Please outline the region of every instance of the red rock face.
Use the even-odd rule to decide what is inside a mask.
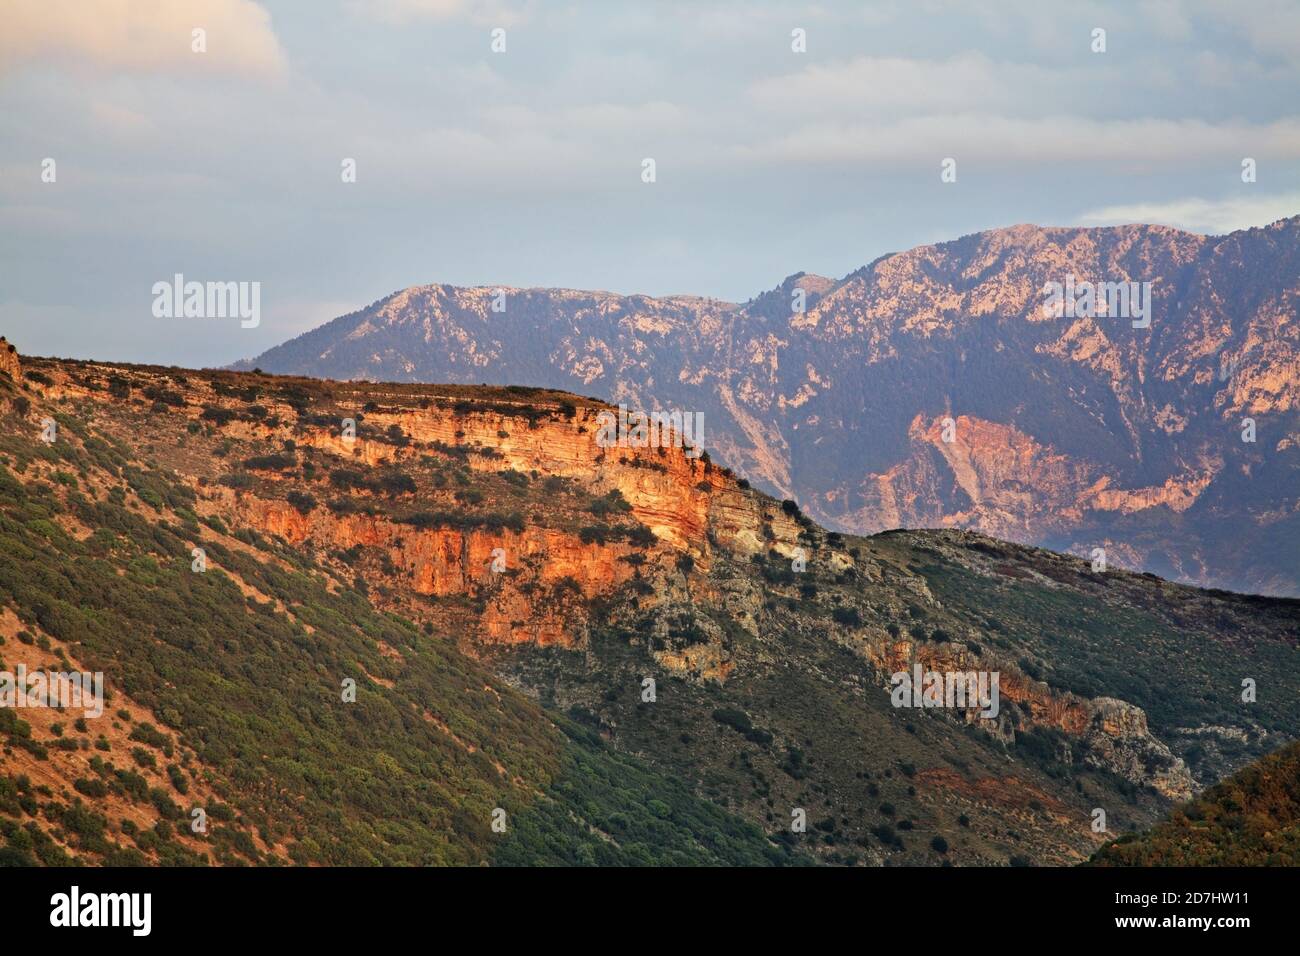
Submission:
[[[652,533],[651,567],[671,567],[676,555],[687,554],[706,573],[718,548],[745,557],[773,548],[791,553],[800,528],[795,521],[704,457],[692,457],[681,447],[601,447],[596,440],[601,406],[575,407],[569,413],[530,418],[525,413],[462,411],[438,403],[426,408],[385,407],[364,416],[371,434],[385,434],[395,425],[410,442],[406,446],[366,436],[345,442],[335,427],[233,422],[222,427],[223,436],[250,445],[278,445],[291,438],[299,450],[323,453],[322,467],[344,466],[365,471],[409,464],[435,446],[476,449],[465,461],[472,470],[495,474],[503,469],[571,479],[603,495],[616,490],[630,507],[630,516]],[[338,513],[320,506],[304,514],[285,500],[286,487],[311,488],[298,477],[264,474],[265,486],[238,490],[209,486],[202,507],[236,525],[327,554],[362,548],[384,560],[361,569],[368,582],[390,594],[390,604],[419,618],[418,597],[463,596],[472,602],[461,631],[462,645],[471,650],[487,643],[581,646],[588,630],[588,601],[615,593],[637,575],[637,565],[627,559],[644,550],[623,541],[589,541],[573,530],[531,521],[521,529],[463,530],[447,527],[417,528],[384,514]],[[706,647],[665,654],[669,668],[725,678],[733,664]],[[218,396],[196,391],[186,415],[193,419]],[[290,419],[292,411],[261,398],[276,418]],[[60,386],[56,393],[93,397],[84,390]],[[505,566],[493,569],[499,554]]]
[[[1096,466],[1073,459],[1039,443],[1014,427],[963,415],[952,419],[952,441],[944,440],[943,417],[926,422],[918,415],[908,430],[913,445],[907,457],[884,473],[867,475],[860,488],[861,509],[853,515],[858,523],[879,530],[910,525],[973,528],[1007,540],[1034,544],[1047,534],[1066,535],[1092,516],[1111,512],[1126,515],[1162,507],[1177,515],[1191,508],[1224,465],[1222,459],[1207,459],[1156,486],[1126,489],[1113,487],[1113,479]],[[964,498],[965,507],[940,507],[947,495]]]
[[[18,354],[14,346],[8,342],[4,337],[0,335],[0,373],[6,374],[11,380],[17,383],[22,381],[22,374],[21,365]]]
[[[396,424],[413,440],[492,449],[501,457],[471,460],[471,467],[492,472],[504,467],[525,472],[532,470],[618,489],[632,506],[636,518],[675,548],[700,550],[717,492],[736,491],[736,484],[701,458],[689,458],[682,448],[600,448],[596,442],[598,407],[580,409],[570,422],[551,421],[530,428],[526,420],[505,415],[473,414],[458,415],[427,411],[372,415],[371,420],[385,427]],[[400,456],[391,444],[360,440],[348,446],[336,435],[320,428],[299,441],[371,465]]]
[[[583,543],[578,536],[546,528],[491,532],[448,529],[415,530],[382,518],[354,515],[336,516],[321,508],[306,517],[280,500],[267,500],[251,495],[231,496],[223,513],[233,515],[238,524],[297,543],[345,551],[358,545],[379,549],[388,557],[396,574],[375,575],[373,583],[422,596],[482,595],[486,599],[475,640],[491,643],[529,643],[570,647],[581,641],[586,614],[578,605],[568,608],[552,606],[552,591],[530,596],[521,586],[530,583],[548,588],[562,581],[574,581],[583,600],[609,593],[632,577],[632,565],[619,560],[633,551],[625,544]],[[498,548],[505,552],[506,572],[500,573],[491,570]]]
[[[516,383],[556,387],[640,406],[704,412],[708,448],[770,494],[797,498],[811,516],[828,527],[862,534],[893,527],[957,526],[1083,554],[1100,545],[1120,561],[1193,583],[1268,593],[1300,595],[1300,576],[1287,545],[1300,526],[1300,216],[1262,228],[1209,238],[1159,226],[1076,229],[1015,226],[887,256],[837,282],[800,273],[743,306],[692,297],[655,298],[557,290],[508,290],[506,313],[490,312],[491,290],[430,286],[405,291],[260,356],[250,364],[276,371],[347,378]],[[1071,277],[1080,282],[1150,282],[1154,314],[1147,330],[1122,317],[1069,318],[1044,314],[1044,285]],[[948,416],[958,424],[952,445],[936,440],[936,425]],[[1258,441],[1240,441],[1245,417],[1255,419]],[[794,293],[802,288],[806,308],[793,312]]]
[[[596,440],[604,404],[513,400],[493,399],[490,408],[461,409],[452,401],[394,401],[384,386],[368,386],[354,404],[367,406],[362,433],[346,441],[335,424],[304,424],[290,404],[276,400],[270,387],[258,399],[261,418],[238,417],[222,424],[212,437],[230,446],[220,457],[198,448],[176,461],[177,470],[199,489],[199,512],[324,555],[364,549],[368,558],[355,569],[377,589],[371,599],[422,620],[425,610],[418,598],[458,596],[468,600],[454,622],[465,648],[494,643],[578,646],[587,638],[589,601],[616,593],[645,567],[647,576],[672,568],[679,555],[688,555],[700,572],[707,572],[719,550],[742,559],[770,550],[792,555],[801,526],[771,500],[745,487],[727,471],[681,447],[604,447]],[[412,471],[419,460],[438,448],[474,450],[462,458],[467,468],[490,476],[502,472],[569,479],[596,496],[617,492],[630,509],[628,516],[650,533],[649,544],[585,538],[565,514],[549,515],[543,498],[533,499],[529,520],[514,528],[421,527],[403,521],[401,516],[424,507],[447,510],[431,486],[389,502],[368,492],[352,492],[362,509],[342,512],[321,506],[302,511],[290,503],[289,492],[317,492],[322,502],[337,495],[323,479],[329,471],[342,467],[373,475],[394,468]],[[206,409],[221,408],[238,415],[249,404],[196,379],[187,385],[182,406],[154,413],[176,418],[165,427],[204,429]],[[212,479],[218,471],[292,443],[295,469],[257,471],[258,481],[236,490]],[[725,676],[732,665],[706,648],[669,656],[668,667]],[[58,371],[49,396],[101,402],[110,396]],[[310,457],[318,471],[314,484],[297,465]],[[357,414],[345,401],[326,420]],[[400,444],[385,438],[394,428],[404,437]]]
[[[1004,739],[1013,739],[1015,732],[1046,727],[1084,742],[1088,760],[1136,779],[1142,779],[1171,800],[1186,800],[1194,793],[1194,784],[1186,766],[1174,758],[1168,747],[1149,733],[1145,712],[1129,703],[1109,698],[1088,698],[1049,689],[1045,683],[1028,678],[1015,667],[1005,666],[998,668],[999,718],[981,724],[989,732]],[[937,646],[900,639],[868,651],[868,657],[885,673],[910,672],[919,663],[925,672],[974,672],[986,667],[963,647]],[[1016,725],[1008,722],[1008,709],[1016,708]],[[1144,770],[1149,765],[1166,766],[1153,774]],[[967,719],[974,722],[976,708],[967,711]]]

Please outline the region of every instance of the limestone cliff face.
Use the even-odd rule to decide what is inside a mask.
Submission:
[[[22,383],[22,371],[19,357],[16,348],[2,336],[0,336],[0,373],[5,373],[14,383]]]
[[[261,451],[293,446],[292,463],[311,453],[315,480],[274,467],[254,471],[259,480],[232,488],[213,480],[212,459],[197,455],[180,469],[190,468],[202,512],[325,554],[362,549],[372,560],[362,573],[398,596],[464,596],[476,603],[475,626],[482,641],[574,646],[584,641],[588,620],[585,602],[613,594],[637,575],[652,576],[687,555],[697,574],[707,574],[718,552],[745,558],[770,550],[792,556],[803,527],[780,507],[669,434],[662,447],[604,447],[597,439],[606,405],[565,396],[530,400],[494,394],[489,401],[470,401],[451,395],[404,395],[385,385],[365,386],[364,395],[339,402],[334,413],[307,420],[272,391],[258,395],[255,416],[229,386],[190,385],[171,410],[191,433],[220,420],[220,435],[233,466]],[[544,495],[532,501],[526,518],[513,527],[455,528],[457,505],[448,506],[447,492],[421,486],[394,499],[360,488],[342,495],[357,508],[335,509],[322,506],[332,487],[323,481],[330,470],[349,469],[367,473],[416,470],[430,452],[462,461],[471,472],[567,479],[596,497],[616,493],[629,509],[628,517],[650,533],[648,549],[616,536],[584,535],[580,516],[549,514]],[[47,391],[54,399],[105,400],[103,392],[62,375]],[[291,503],[290,493],[312,492],[323,500],[304,510]],[[442,515],[431,524],[410,518],[426,510]],[[363,423],[355,435],[343,436],[343,420]]]
[[[408,289],[269,351],[247,364],[275,371],[342,378],[509,383],[555,387],[644,406],[701,411],[709,424],[707,443],[721,460],[777,497],[794,497],[821,525],[857,534],[897,527],[955,526],[1078,552],[1099,544],[1143,569],[1197,584],[1300,596],[1300,575],[1284,555],[1300,520],[1300,324],[1300,216],[1215,238],[1144,225],[1086,229],[1013,226],[886,256],[837,281],[800,273],[742,305],[686,296],[658,298],[567,290],[507,289],[505,313],[490,308],[496,290],[430,286]],[[1150,282],[1152,322],[1140,330],[1123,316],[1057,317],[1043,313],[1045,283]],[[936,441],[934,424],[951,415],[960,425],[955,445]],[[1244,417],[1256,418],[1257,443],[1240,441]]]
[[[1089,722],[1084,738],[1087,749],[1085,760],[1095,766],[1109,769],[1132,781],[1150,785],[1173,800],[1181,801],[1189,799],[1195,791],[1194,783],[1182,760],[1174,755],[1168,747],[1150,734],[1145,712],[1130,703],[1110,698],[1098,698],[1089,702]]]
[[[876,530],[913,525],[940,527],[972,527],[1003,539],[1033,543],[1048,534],[1067,534],[1084,524],[1089,516],[1112,512],[1127,515],[1162,507],[1177,515],[1193,507],[1225,463],[1222,458],[1205,457],[1153,487],[1123,488],[1099,466],[1070,458],[1013,427],[965,415],[925,420],[918,415],[909,426],[910,454],[886,472],[866,476],[858,491],[864,506],[855,513]]]
[[[691,458],[683,447],[649,448],[602,448],[597,444],[598,418],[605,406],[577,408],[571,418],[536,422],[522,415],[448,412],[444,409],[372,413],[367,420],[385,429],[395,425],[414,441],[489,450],[493,455],[470,458],[471,468],[493,472],[503,467],[576,479],[606,489],[617,489],[632,506],[634,516],[668,544],[680,550],[703,551],[706,531],[713,523],[721,523],[724,535],[754,526],[753,495],[742,494],[737,483],[703,457]],[[379,441],[344,442],[335,431],[311,428],[298,441],[371,465],[416,454]],[[730,520],[710,521],[713,514]]]
[[[1016,732],[1043,726],[1062,732],[1069,743],[1059,756],[1065,764],[1077,761],[1114,772],[1134,783],[1150,786],[1172,800],[1188,800],[1197,788],[1183,761],[1150,732],[1145,713],[1135,705],[1112,698],[1085,698],[1066,692],[1050,690],[1043,682],[1032,680],[1008,663],[993,665],[959,645],[920,645],[910,641],[890,641],[868,652],[882,674],[910,673],[917,663],[929,672],[973,672],[996,667],[999,675],[999,712],[996,718],[980,718],[978,706],[964,709],[962,717],[1003,740],[1014,742]]]
[[[771,500],[745,487],[727,472],[684,447],[601,447],[597,440],[604,404],[570,405],[540,417],[528,402],[496,401],[490,411],[440,401],[413,408],[390,404],[382,385],[368,391],[372,404],[362,434],[346,441],[338,427],[324,425],[270,426],[263,422],[232,421],[223,432],[249,442],[278,443],[290,438],[299,449],[319,451],[339,467],[380,469],[407,466],[436,447],[473,451],[464,458],[470,470],[492,475],[503,470],[569,479],[599,495],[617,492],[630,508],[630,517],[650,531],[661,564],[670,565],[678,554],[689,555],[698,573],[707,573],[718,549],[744,557],[772,549],[792,555],[801,527]],[[613,594],[639,573],[632,559],[639,549],[624,541],[585,541],[577,531],[530,521],[520,529],[471,530],[414,527],[383,515],[335,512],[318,507],[305,514],[280,497],[222,488],[207,492],[213,510],[259,532],[331,552],[362,548],[384,557],[373,583],[424,597],[467,596],[479,604],[477,641],[574,647],[584,642],[589,622],[586,602]],[[730,667],[715,651],[703,647],[664,657],[668,667],[725,677]],[[292,409],[262,400],[275,419],[288,418]],[[220,399],[197,396],[189,416]],[[264,477],[272,485],[290,485],[289,480],[272,473]],[[399,445],[383,438],[394,428],[405,437]],[[420,494],[410,496],[409,509],[421,508]],[[493,570],[498,554],[506,569]]]
[[[591,599],[610,592],[632,578],[633,566],[621,560],[634,550],[624,543],[584,543],[577,535],[547,528],[504,529],[490,532],[449,529],[414,529],[380,517],[364,515],[334,515],[321,508],[307,516],[282,501],[226,492],[220,495],[219,513],[231,515],[242,525],[302,545],[345,551],[358,547],[373,549],[389,560],[374,582],[419,596],[466,596],[483,601],[478,641],[573,646],[585,635],[586,610],[582,601],[565,598]],[[555,593],[560,582],[576,584],[577,594]],[[499,558],[503,569],[493,570]]]

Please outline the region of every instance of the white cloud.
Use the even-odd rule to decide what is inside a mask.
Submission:
[[[970,113],[959,115],[930,115],[878,125],[817,123],[795,129],[789,134],[736,150],[736,159],[826,165],[853,162],[876,162],[902,164],[937,164],[944,157],[1003,165],[1010,163],[1123,163],[1126,170],[1154,171],[1160,168],[1183,167],[1196,160],[1222,161],[1236,168],[1241,155],[1266,155],[1276,160],[1300,159],[1300,120],[1288,119],[1266,124],[1155,119],[1107,120],[1061,115],[1028,119]]]
[[[1051,94],[1071,81],[1059,70],[995,61],[983,54],[972,51],[942,61],[896,57],[861,57],[847,62],[815,63],[796,73],[761,79],[749,91],[759,105],[797,115],[865,109],[875,114],[903,115],[922,111],[952,114],[996,103],[1000,112],[1017,112],[1036,103],[1051,102]]]
[[[1219,234],[1260,226],[1300,213],[1300,191],[1267,195],[1254,195],[1215,200],[1192,197],[1163,202],[1140,203],[1110,206],[1087,211],[1077,218],[1079,225],[1110,225],[1139,222],[1167,225],[1198,233]],[[1255,187],[1243,185],[1243,189],[1250,190]]]
[[[21,63],[52,61],[97,69],[140,71],[165,71],[186,68],[272,76],[285,71],[285,55],[272,29],[269,13],[250,0],[186,0],[185,4],[163,0],[5,0],[0,38],[0,69],[11,69]],[[195,54],[191,47],[193,29],[205,29],[207,52]]]
[[[349,0],[348,8],[355,15],[390,23],[400,24],[422,19],[440,21],[464,20],[495,27],[508,27],[527,20],[532,5],[529,1],[508,3],[497,0]]]
[[[1193,32],[1191,23],[1185,14],[1185,9],[1175,0],[1143,0],[1139,7],[1150,29],[1163,38],[1178,42],[1185,42],[1192,38]]]
[[[1210,18],[1217,20],[1219,26],[1240,33],[1257,52],[1285,58],[1300,54],[1300,7],[1291,0],[1256,0],[1244,6],[1237,0],[1203,0],[1202,6]]]

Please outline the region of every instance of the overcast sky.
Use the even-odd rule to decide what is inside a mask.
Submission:
[[[28,353],[201,366],[229,364],[410,284],[557,286],[744,300],[800,270],[839,277],[884,253],[1017,222],[1080,226],[1142,219],[1215,234],[1300,213],[1300,3],[1283,0],[1178,3],[1171,0],[834,3],[394,0],[0,0],[0,331]],[[250,330],[231,319],[155,319],[151,286],[179,272],[189,279],[261,282],[262,324]],[[1242,183],[1242,157],[1257,160],[1257,182]],[[941,183],[940,163],[955,158],[957,182]],[[356,160],[356,183],[341,181],[343,159]],[[642,159],[655,159],[656,182],[642,182]],[[505,53],[491,51],[493,28],[505,29]],[[194,28],[206,30],[206,53],[192,51]],[[791,50],[794,29],[806,30],[806,53]],[[41,181],[45,159],[55,160],[55,182]],[[1092,52],[1097,27],[1105,30],[1106,52]]]

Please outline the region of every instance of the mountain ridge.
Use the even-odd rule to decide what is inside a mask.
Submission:
[[[704,414],[715,455],[772,495],[796,498],[814,519],[839,531],[867,533],[893,527],[969,527],[1003,538],[1088,556],[1100,546],[1112,562],[1195,584],[1283,595],[1300,594],[1296,541],[1300,504],[1300,329],[1294,319],[1300,296],[1300,216],[1212,238],[1163,226],[1067,227],[1012,226],[886,255],[836,281],[800,272],[744,303],[568,290],[474,288],[437,284],[407,288],[278,346],[238,367],[342,379],[524,383],[604,396],[632,407],[689,409]],[[1041,315],[1043,283],[1076,274],[1094,281],[1151,281],[1155,322],[1145,331],[1102,316],[1055,320]],[[1238,441],[1246,417],[1256,422],[1257,442]],[[1250,528],[1255,547],[1241,548],[1242,526]],[[952,442],[943,435],[946,418],[956,424]]]

